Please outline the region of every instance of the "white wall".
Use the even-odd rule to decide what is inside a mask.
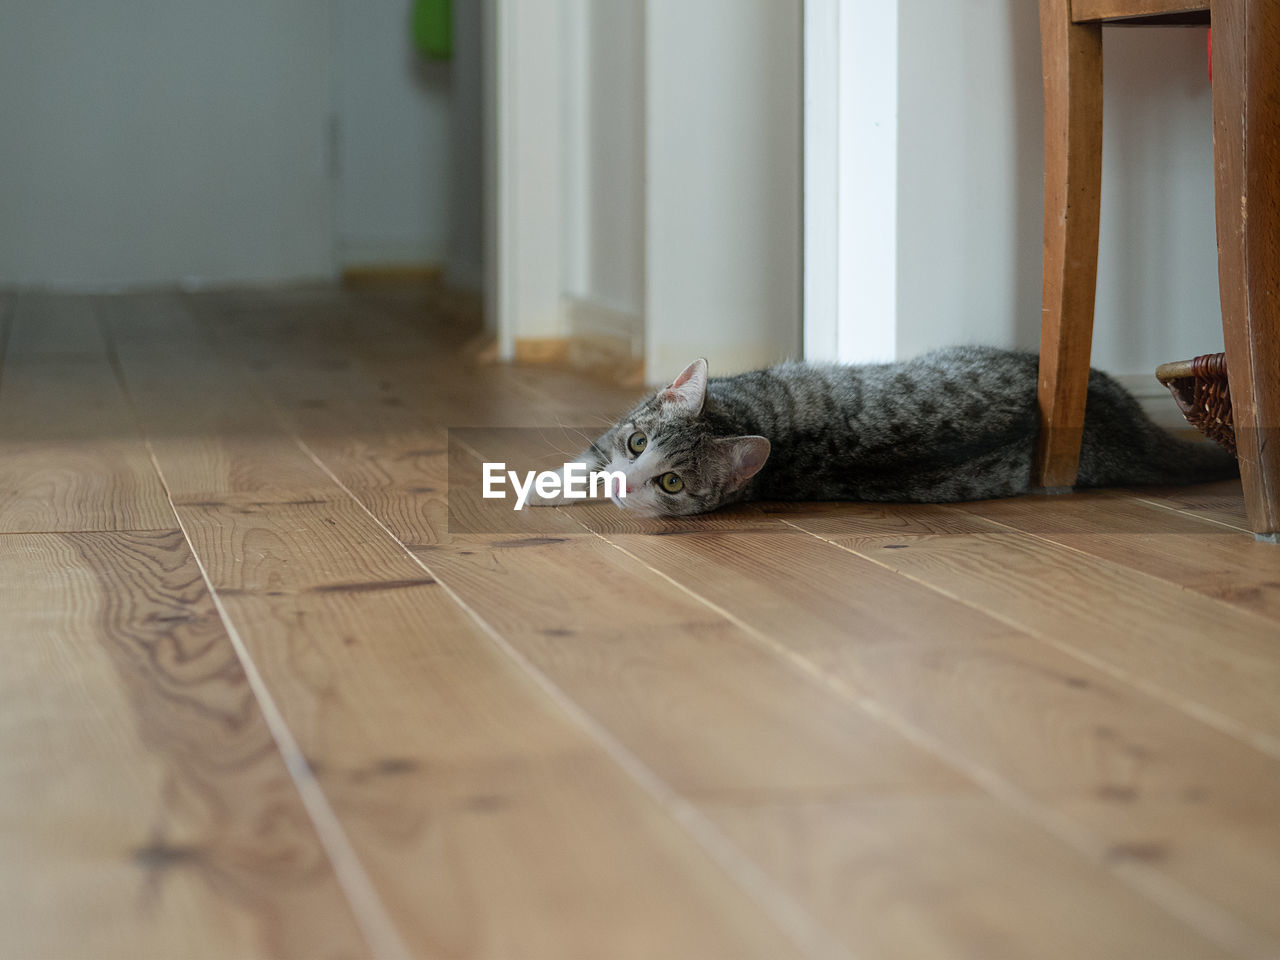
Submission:
[[[335,106],[339,136],[337,234],[337,256],[342,265],[446,261],[449,247],[448,181],[451,175],[451,76],[449,63],[425,60],[414,48],[409,30],[411,6],[406,0],[341,0],[337,1]]]
[[[565,252],[564,273],[565,292],[571,296],[622,313],[641,315],[644,309],[644,181],[645,131],[644,6],[635,0],[566,0],[563,10],[566,44],[562,85],[565,132],[561,230]]]
[[[897,144],[896,195],[896,314],[886,318],[856,317],[856,323],[891,325],[899,358],[956,342],[981,342],[1034,349],[1038,348],[1042,253],[1043,114],[1037,5],[1016,0],[970,0],[962,4],[939,4],[929,0],[898,0]],[[1204,29],[1105,27],[1105,112],[1101,249],[1093,364],[1120,374],[1150,375],[1157,363],[1221,349],[1213,209],[1212,137]],[[886,189],[851,174],[852,160],[842,159],[841,189]],[[840,93],[884,98],[885,91],[865,87]]]
[[[905,357],[948,342],[980,340],[1037,348],[1039,331],[1043,137],[1038,18],[1033,5],[990,2],[957,6],[944,13],[928,0],[901,0],[899,249],[899,352]],[[1104,140],[1102,231],[1093,359],[1096,366],[1123,373],[1150,373],[1158,363],[1221,348],[1212,193],[1211,118],[1202,29],[1105,27]]]
[[[1151,374],[1159,363],[1223,350],[1216,252],[1210,87],[1206,69],[1205,29],[1114,28],[1104,30],[1104,166],[1099,267],[1093,355],[1096,364],[1117,372]]]
[[[709,356],[715,375],[762,365],[799,353],[801,294],[801,3],[796,0],[649,0],[646,6],[647,229],[646,242],[646,368],[649,381],[668,379],[697,356]]]
[[[328,157],[329,141],[331,20],[328,5],[310,0],[248,0],[88,3],[71,0],[44,0],[0,6],[0,284],[130,285],[166,283],[189,277],[211,282],[327,276],[331,272],[332,212]]]
[[[520,342],[564,337],[561,216],[563,129],[562,89],[563,47],[562,0],[487,0],[484,6],[486,150],[486,324],[497,332],[499,357],[512,359]]]
[[[908,357],[935,346],[971,341],[1038,347],[1042,190],[1042,102],[1037,4],[997,0],[940,5],[932,0],[899,0],[897,244],[897,356]]]
[[[897,357],[897,284],[898,150],[898,11],[892,3],[853,6],[849,0],[805,0],[804,25],[804,181],[804,356],[813,361],[853,363],[882,362]]]
[[[795,356],[800,347],[801,182],[801,0],[488,0],[486,107],[489,115],[491,227],[489,299],[502,357],[545,348],[545,340],[599,335],[630,340],[633,357],[642,343],[649,381],[671,377],[697,355],[710,356],[719,374]]]

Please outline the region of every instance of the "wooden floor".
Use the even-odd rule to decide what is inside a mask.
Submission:
[[[609,504],[510,514],[511,529],[486,528],[471,487],[485,443],[561,460],[530,446],[566,424],[601,424],[632,397],[564,374],[479,364],[466,322],[435,294],[313,291],[98,297],[0,294],[0,956],[7,958],[399,957],[546,960],[801,958],[1263,958],[1280,956],[1280,552],[1245,533],[1239,484],[1023,499],[958,506],[759,505],[680,523],[630,523]],[[538,429],[481,431],[452,444],[448,427]]]

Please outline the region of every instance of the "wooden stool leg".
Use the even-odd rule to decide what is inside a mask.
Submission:
[[[1102,29],[1100,23],[1078,24],[1071,22],[1070,0],[1040,0],[1045,112],[1045,185],[1043,290],[1039,387],[1040,430],[1032,485],[1049,490],[1070,488],[1076,481],[1085,409],[1096,285],[1101,175],[1102,121]]]
[[[1213,31],[1213,96],[1216,199],[1222,317],[1238,453],[1250,525],[1259,538],[1280,541],[1280,4],[1273,0],[1213,0],[1211,12]]]

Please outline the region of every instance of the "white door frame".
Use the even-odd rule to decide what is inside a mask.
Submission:
[[[745,10],[740,0],[701,0],[701,33],[692,38],[677,0],[635,0],[645,3],[646,90],[645,335],[649,380],[659,379],[700,353],[717,356],[723,369],[741,369],[796,350],[800,293],[799,226],[793,207],[794,240],[779,239],[779,219],[755,204],[769,163],[786,175],[787,164],[800,162],[795,142],[761,141],[758,129],[727,114],[758,94],[763,108],[794,117],[794,102],[769,87],[753,51],[775,40],[773,0],[758,0]],[[565,240],[561,175],[580,167],[581,105],[561,82],[575,76],[576,45],[586,41],[581,25],[564,20],[582,12],[582,4],[551,0],[486,0],[487,213],[486,300],[501,359],[536,358],[538,348],[565,341],[571,331],[564,290],[580,269],[581,249]],[[677,67],[689,75],[690,88],[716,101],[711,140],[700,156],[702,173],[712,166],[716,175],[697,180],[688,171],[688,142],[679,135],[685,121],[707,124],[685,105],[683,79],[669,75]],[[699,42],[725,44],[717,61],[727,73],[701,76]],[[687,196],[694,188],[706,188],[693,205]],[[725,170],[750,176],[719,176]]]
[[[561,61],[562,33],[560,0],[485,0],[486,138],[486,280],[487,326],[497,334],[499,357],[504,360],[515,359],[518,344],[563,337],[561,205]]]
[[[897,139],[898,3],[884,0],[805,0],[805,51],[804,350],[806,359],[852,363],[885,361],[897,359]]]

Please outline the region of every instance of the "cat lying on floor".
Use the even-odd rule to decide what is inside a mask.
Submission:
[[[626,496],[611,495],[618,505],[643,516],[689,515],[745,500],[828,500],[942,502],[1013,496],[1029,492],[1038,429],[1037,394],[1038,361],[1036,355],[976,346],[940,350],[907,362],[859,366],[790,363],[728,377],[708,379],[706,360],[696,360],[668,387],[643,400],[577,458],[591,470],[622,471],[626,476]],[[1080,487],[1201,482],[1237,475],[1236,459],[1218,447],[1177,438],[1153,424],[1127,390],[1096,369],[1090,373],[1078,481]],[[547,505],[569,501],[534,497],[531,503]]]

